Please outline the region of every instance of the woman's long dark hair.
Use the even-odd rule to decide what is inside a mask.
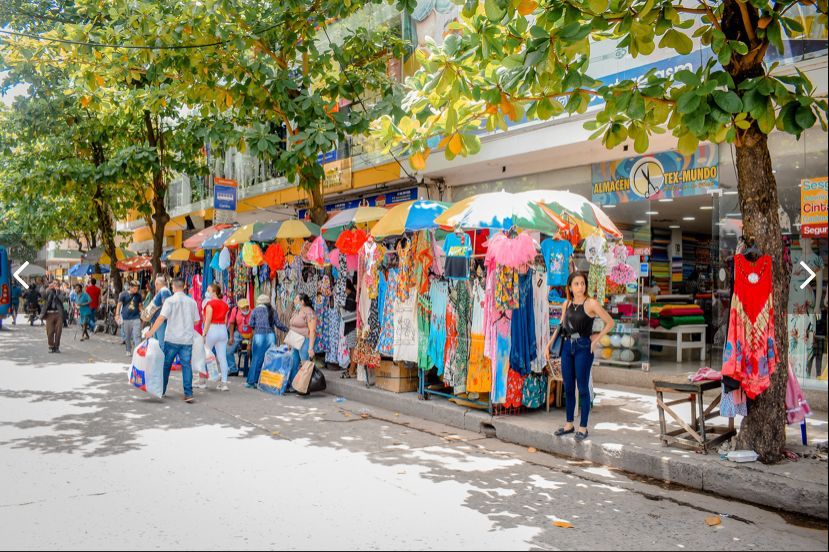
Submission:
[[[580,277],[584,279],[585,285],[587,288],[587,276],[582,272],[577,271],[570,274],[567,281],[566,292],[566,297],[567,301],[572,302],[573,298],[571,288],[573,282],[576,278]],[[585,290],[585,296],[588,297],[587,290]]]
[[[313,308],[313,304],[310,298],[307,294],[301,294],[300,293],[299,298],[303,305],[310,308]]]

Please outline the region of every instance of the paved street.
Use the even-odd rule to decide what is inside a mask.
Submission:
[[[198,391],[193,406],[180,401],[180,379],[175,379],[166,401],[150,400],[127,387],[127,358],[115,339],[96,335],[90,343],[79,343],[73,327],[64,333],[63,355],[47,355],[43,328],[5,325],[0,337],[0,524],[4,529],[0,549],[261,548],[300,549],[701,549],[826,550],[827,527],[808,525],[756,507],[635,480],[603,467],[569,461],[352,402],[338,402],[330,395],[279,398],[244,389],[235,379],[230,393]],[[713,514],[728,514],[717,527],[708,527],[704,520]],[[574,528],[554,527],[553,521],[569,521]]]

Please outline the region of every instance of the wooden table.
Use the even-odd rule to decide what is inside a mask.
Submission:
[[[650,341],[650,345],[657,345],[669,347],[675,347],[677,350],[677,362],[681,363],[683,359],[683,351],[688,350],[700,349],[700,360],[704,361],[706,357],[706,325],[686,325],[668,329],[657,327],[650,330],[651,337]],[[665,339],[653,338],[653,334],[670,334],[671,338]],[[683,340],[686,335],[692,338],[690,341]],[[695,335],[699,337],[699,340],[694,340]]]
[[[660,427],[660,437],[664,446],[674,443],[691,447],[704,453],[736,434],[733,418],[729,418],[728,426],[714,426],[706,425],[706,421],[721,415],[719,407],[722,398],[720,381],[708,380],[697,382],[690,382],[687,374],[654,379],[653,383],[656,393]],[[691,423],[684,421],[671,407],[689,402],[691,406]],[[667,393],[689,393],[688,397],[676,400],[665,402],[663,394]],[[713,391],[717,393],[716,397],[706,408],[703,396],[705,391]],[[680,428],[669,431],[666,422],[666,412]]]

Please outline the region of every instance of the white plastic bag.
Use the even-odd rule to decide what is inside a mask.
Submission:
[[[203,347],[205,359],[204,360],[207,372],[207,376],[210,381],[216,382],[220,380],[221,376],[220,368],[218,362],[214,353],[206,347]]]
[[[152,338],[144,341],[135,348],[133,355],[131,367],[128,374],[128,380],[131,386],[160,399],[163,395],[163,378],[164,354],[157,340]]]
[[[196,334],[193,341],[191,361],[193,377],[194,382],[198,382],[199,379],[207,380],[209,376],[206,364],[205,353],[205,347],[203,338],[200,334]]]

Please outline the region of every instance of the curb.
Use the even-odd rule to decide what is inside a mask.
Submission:
[[[331,377],[327,381],[326,393],[387,410],[473,432],[493,436],[503,441],[564,457],[596,463],[640,476],[670,483],[782,511],[805,515],[823,520],[829,519],[829,490],[825,482],[805,481],[774,467],[769,470],[723,461],[714,455],[703,456],[690,451],[678,452],[670,447],[658,450],[613,442],[613,437],[598,436],[580,445],[569,439],[557,439],[552,436],[552,425],[546,430],[520,423],[519,418],[503,417],[492,417],[488,413],[460,407],[441,399],[421,400],[416,393],[395,394],[374,388],[366,388],[363,383]]]

